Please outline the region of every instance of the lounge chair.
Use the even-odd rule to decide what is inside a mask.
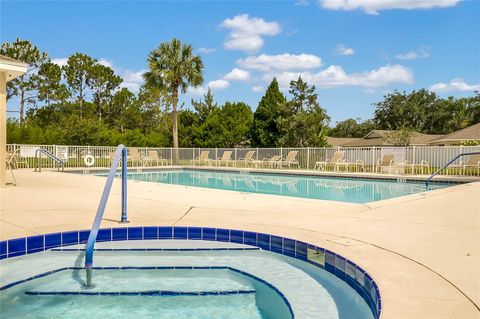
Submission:
[[[7,171],[9,170],[13,179],[13,184],[15,187],[17,183],[16,181],[15,174],[14,176],[13,170],[16,164],[16,156],[17,152],[15,151],[13,152],[7,152],[6,157],[6,167]]]
[[[16,169],[18,168],[17,163],[17,156],[18,152],[16,149],[15,151],[9,152],[6,153],[6,163],[7,169]]]
[[[156,151],[151,150],[149,151],[148,152],[148,156],[145,160],[151,164],[156,164],[156,166],[162,165],[168,165],[168,160],[158,156],[158,152]]]
[[[463,175],[467,174],[466,173],[466,169],[471,168],[476,168],[476,171],[477,175],[480,175],[480,154],[475,154],[469,156],[466,162],[460,161],[460,163],[458,164],[450,165],[449,167],[454,169],[458,169],[462,172],[463,170]]]
[[[231,159],[232,153],[232,151],[224,151],[222,157],[220,157],[215,161],[217,165],[217,166],[221,166],[223,162],[227,166],[229,166],[229,163],[232,163],[232,166],[235,166],[235,161]]]
[[[407,160],[405,162],[399,165],[400,170],[402,167],[405,174],[408,170],[412,174],[416,174],[418,170],[423,176],[424,172],[428,173],[430,168],[429,163],[425,160],[423,160],[419,163],[413,163]]]
[[[197,163],[200,165],[203,163],[206,165],[206,164],[210,164],[211,160],[209,158],[209,151],[201,151],[200,154],[200,156],[196,158],[191,161],[191,164],[194,165]]]
[[[265,158],[261,161],[254,161],[255,164],[261,166],[259,167],[263,167],[267,166],[270,168],[279,167],[282,157],[280,155],[276,155],[269,158],[271,159]]]
[[[296,158],[298,151],[290,151],[287,155],[284,161],[282,158],[279,164],[279,166],[280,168],[287,164],[288,168],[291,168],[291,165],[297,166],[297,168],[301,168],[300,167],[298,160]]]
[[[338,164],[342,162],[345,152],[346,151],[336,151],[331,159],[326,159],[326,161],[317,161],[315,164],[314,169],[318,169],[325,170],[330,166],[332,166],[334,171],[338,170],[339,165]]]
[[[135,163],[139,163],[142,167],[144,163],[144,162],[142,158],[140,156],[139,152],[137,148],[130,148],[128,151],[130,156],[131,157],[127,160],[130,161],[132,166],[135,166]]]
[[[248,167],[249,165],[250,164],[254,162],[253,155],[254,157],[255,151],[248,151],[245,156],[246,157],[240,158],[239,157],[238,162],[240,162],[244,164],[244,167]]]
[[[351,162],[347,163],[347,168],[349,171],[351,170],[355,172],[364,172],[365,170],[365,165],[363,161],[361,160],[356,160],[355,162]]]
[[[378,172],[382,173],[384,170],[384,168],[388,168],[388,173],[391,174],[393,173],[394,164],[395,164],[394,158],[394,154],[384,154],[381,159],[378,159],[376,166],[375,171]]]
[[[413,167],[413,173],[417,172],[416,171],[416,169],[420,169],[422,175],[426,173],[427,174],[429,174],[430,168],[430,166],[428,162],[429,161],[423,160],[421,162],[416,164],[414,162]]]
[[[20,155],[20,149],[18,148],[12,152],[8,152],[7,153],[7,157],[9,153],[13,157],[11,158],[12,164],[12,168],[16,169],[20,168],[21,164],[24,168],[28,168],[30,167],[28,162],[27,159],[28,158],[22,157]]]

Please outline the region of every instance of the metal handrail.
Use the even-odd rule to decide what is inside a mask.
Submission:
[[[480,152],[470,152],[468,153],[462,153],[458,155],[454,158],[448,162],[442,167],[428,177],[425,181],[426,186],[428,187],[429,183],[434,176],[435,176],[444,169],[446,168],[455,161],[459,158],[463,156],[466,156],[480,154]]]
[[[122,191],[121,202],[122,210],[121,223],[127,223],[127,148],[123,145],[119,145],[116,150],[114,159],[111,166],[107,180],[104,187],[102,195],[92,227],[85,247],[85,267],[87,276],[86,287],[92,287],[92,278],[93,256],[94,247],[100,225],[104,212],[118,165],[121,157],[122,169]]]
[[[37,159],[37,167],[35,167],[35,170],[36,172],[38,167],[38,172],[41,172],[41,155],[43,154],[49,157],[61,165],[60,166],[58,169],[62,168],[62,171],[64,171],[64,165],[65,161],[54,155],[54,154],[47,150],[43,148],[40,148],[35,151],[35,156]]]

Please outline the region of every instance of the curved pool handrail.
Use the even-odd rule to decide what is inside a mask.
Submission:
[[[62,168],[62,172],[64,169],[64,163],[66,162],[55,155],[51,152],[44,148],[39,148],[35,150],[35,157],[37,160],[37,167],[35,167],[35,170],[36,172],[38,167],[38,172],[41,172],[41,154],[43,154],[60,164],[60,166],[58,169]]]
[[[122,167],[122,193],[121,200],[122,210],[121,223],[127,223],[127,151],[125,146],[121,144],[117,147],[107,180],[104,187],[102,195],[92,227],[85,247],[85,268],[87,271],[87,287],[91,286],[91,270],[93,266],[93,254],[95,242],[97,237],[102,218],[103,218],[105,208],[116,173],[116,171],[121,159]]]
[[[425,181],[425,184],[428,188],[429,183],[433,177],[437,175],[439,173],[444,169],[454,162],[459,158],[463,156],[475,155],[480,154],[480,152],[469,152],[467,153],[463,153],[459,154],[443,166],[428,177]]]

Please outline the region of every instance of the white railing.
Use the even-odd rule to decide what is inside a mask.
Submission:
[[[284,160],[290,151],[298,151],[296,158],[299,163],[299,168],[305,170],[314,170],[316,162],[330,160],[335,152],[340,150],[345,151],[342,162],[347,163],[354,163],[360,160],[364,167],[365,172],[374,172],[376,164],[383,154],[395,154],[395,163],[421,164],[427,162],[429,167],[422,172],[426,174],[431,173],[459,154],[467,152],[480,152],[480,146],[409,146],[407,147],[352,147],[346,148],[342,147],[320,148],[183,148],[129,147],[129,166],[191,165],[192,161],[200,156],[201,151],[209,151],[207,163],[203,162],[196,165],[216,165],[216,160],[222,156],[224,151],[232,151],[232,163],[236,162],[238,166],[242,166],[240,159],[245,157],[248,151],[254,151],[253,159],[257,161],[270,158],[275,155],[281,156]],[[36,164],[35,153],[36,149],[43,148],[49,151],[58,157],[65,160],[65,168],[110,167],[112,155],[115,151],[115,146],[84,146],[7,144],[7,152],[16,154],[17,159],[16,167],[20,168],[25,167],[33,168]],[[461,169],[467,159],[463,158],[452,164],[453,169],[447,170],[442,174],[460,174],[475,175],[479,174],[478,168]],[[54,162],[48,158],[42,158],[42,167],[54,167]],[[347,165],[343,168],[348,170]]]

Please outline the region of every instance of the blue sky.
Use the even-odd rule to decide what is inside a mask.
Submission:
[[[207,86],[212,88],[218,101],[246,101],[254,110],[272,77],[276,76],[286,94],[289,81],[301,75],[310,83],[316,85],[320,103],[327,110],[333,122],[352,117],[369,118],[375,108],[370,104],[382,100],[383,95],[396,89],[409,91],[421,88],[430,88],[442,96],[470,96],[480,88],[480,1],[438,0],[383,0],[259,1],[60,1],[4,1],[0,3],[1,14],[0,30],[1,42],[12,41],[17,37],[29,40],[47,52],[57,63],[62,64],[68,56],[76,52],[86,53],[113,67],[125,80],[124,85],[133,90],[138,89],[148,53],[162,42],[175,37],[191,44],[204,61],[205,84],[184,96],[185,107],[189,107],[190,98],[199,99]],[[9,110],[16,109],[15,101],[10,101]]]

